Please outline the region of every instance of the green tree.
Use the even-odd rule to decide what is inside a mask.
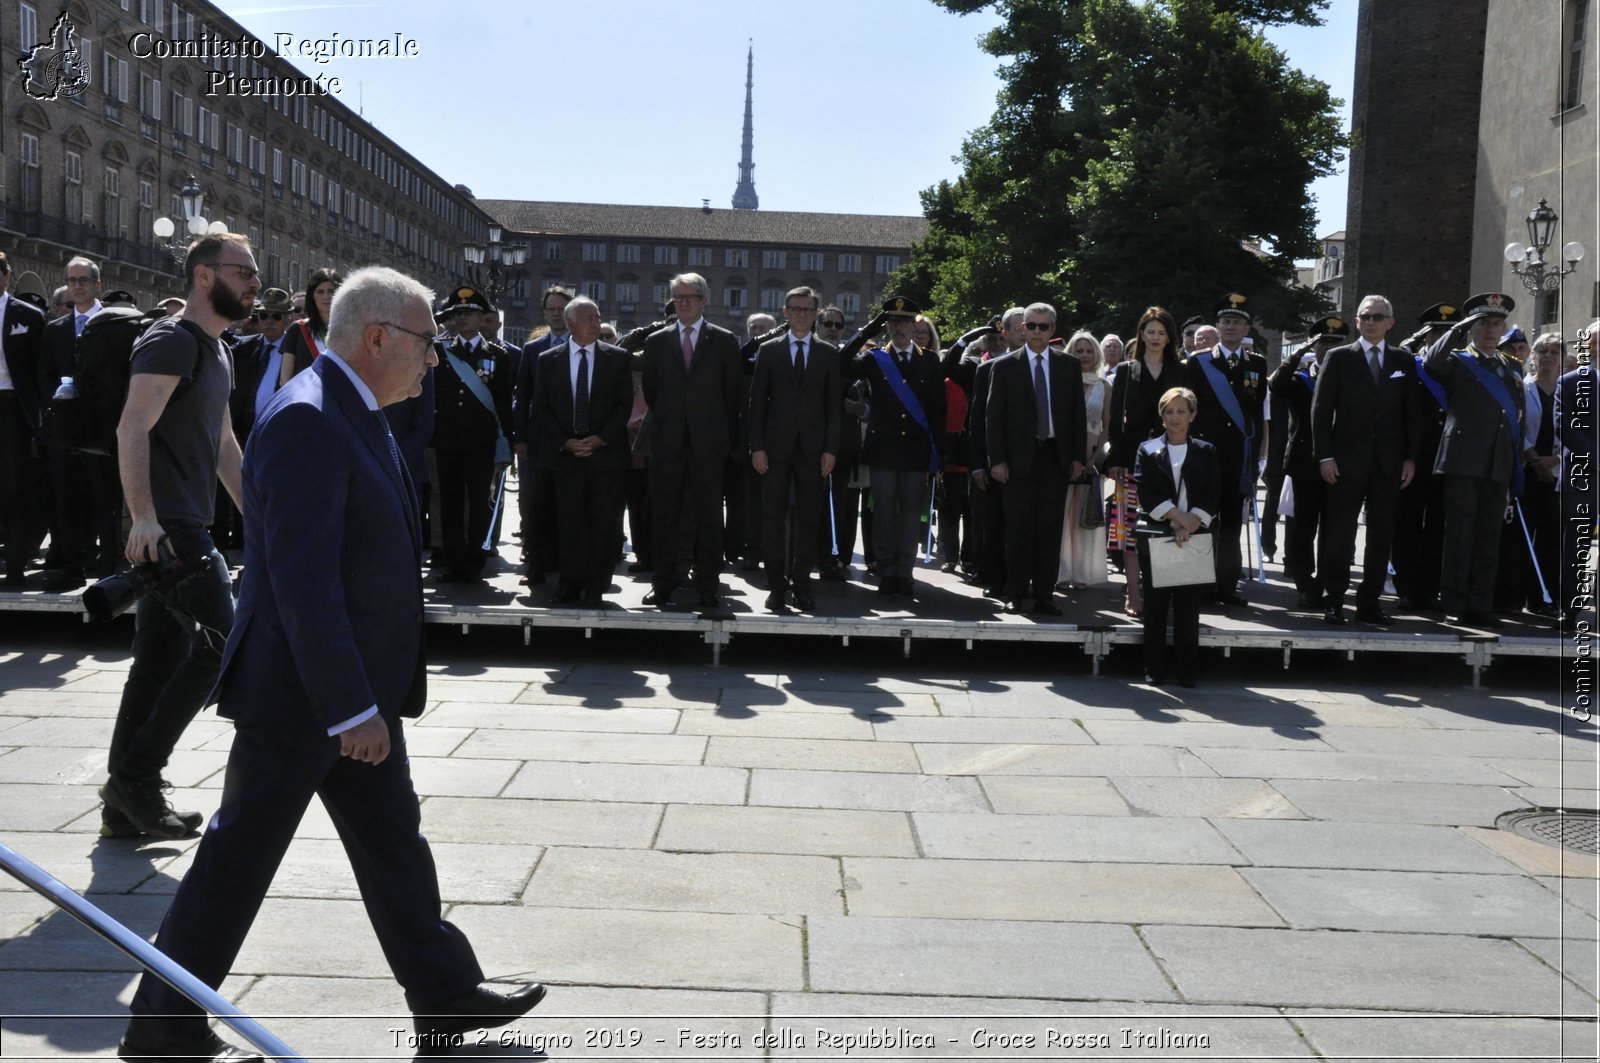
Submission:
[[[1127,330],[1144,306],[1159,302],[1181,317],[1208,311],[1225,291],[1246,291],[1264,323],[1289,326],[1319,306],[1315,293],[1293,286],[1293,259],[1313,255],[1317,246],[1308,183],[1333,170],[1344,142],[1327,85],[1294,69],[1261,32],[1267,25],[1316,23],[1326,0],[933,0],[958,15],[992,7],[1004,22],[981,41],[983,50],[1001,59],[1002,87],[993,119],[965,139],[960,178],[924,191],[922,201],[931,230],[894,281],[949,323],[971,324],[1006,306],[1041,298],[1055,303],[1067,323]]]

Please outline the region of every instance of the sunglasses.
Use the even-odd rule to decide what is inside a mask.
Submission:
[[[841,320],[837,321],[825,320],[821,322],[819,327],[836,328],[845,328],[845,322]]]
[[[1358,315],[1358,320],[1371,323],[1387,320],[1389,315],[1381,313],[1364,313]]]
[[[284,319],[287,315],[281,312],[261,312],[256,316],[262,320],[279,321]]]
[[[1054,329],[1054,323],[1028,322],[1024,324],[1024,328],[1031,331],[1049,331]]]

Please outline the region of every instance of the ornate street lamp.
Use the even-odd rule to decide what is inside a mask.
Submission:
[[[209,234],[219,234],[228,232],[227,226],[221,221],[209,222],[203,215],[204,192],[191,172],[179,193],[180,207],[184,216],[185,237],[177,237],[178,225],[171,218],[164,216],[153,219],[152,230],[161,247],[172,259],[174,263],[182,263],[190,239]]]
[[[1526,218],[1530,247],[1518,242],[1509,243],[1504,250],[1504,257],[1529,292],[1534,293],[1558,291],[1565,276],[1573,272],[1586,253],[1584,246],[1578,241],[1567,242],[1562,249],[1562,256],[1567,264],[1564,268],[1546,262],[1545,255],[1550,246],[1559,217],[1542,197],[1538,205]]]
[[[492,224],[488,230],[488,245],[470,244],[463,245],[463,254],[470,280],[483,289],[491,302],[498,303],[502,293],[522,278],[524,272],[520,267],[526,262],[528,248],[520,244],[510,245],[504,244],[502,227]]]

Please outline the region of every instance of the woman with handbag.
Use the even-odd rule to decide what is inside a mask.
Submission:
[[[1166,631],[1169,608],[1173,617],[1173,653],[1179,685],[1195,687],[1199,668],[1198,628],[1201,596],[1214,581],[1214,565],[1204,565],[1204,572],[1190,572],[1183,579],[1168,581],[1165,569],[1151,564],[1152,539],[1169,539],[1178,550],[1204,550],[1197,537],[1206,537],[1220,498],[1219,465],[1215,449],[1205,441],[1188,437],[1197,406],[1197,396],[1188,388],[1174,387],[1163,394],[1157,407],[1165,430],[1162,436],[1142,443],[1137,450],[1134,475],[1140,520],[1137,545],[1144,596],[1144,658],[1147,684],[1160,685],[1168,679]]]
[[[1108,436],[1111,445],[1108,466],[1102,470],[1117,486],[1108,515],[1108,549],[1124,551],[1126,579],[1125,614],[1137,620],[1142,614],[1142,604],[1139,556],[1135,549],[1135,532],[1137,499],[1132,476],[1138,446],[1162,432],[1157,402],[1165,390],[1181,380],[1181,351],[1177,344],[1178,328],[1171,314],[1162,307],[1149,307],[1141,316],[1123,362],[1117,366],[1112,382]]]
[[[1101,346],[1089,332],[1080,330],[1069,339],[1066,349],[1080,364],[1086,415],[1086,453],[1090,463],[1079,480],[1068,487],[1061,544],[1057,589],[1063,591],[1108,583],[1103,489],[1099,470],[1093,464],[1105,433],[1108,385],[1102,374],[1103,354]]]

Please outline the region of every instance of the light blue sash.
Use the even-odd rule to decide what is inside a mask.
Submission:
[[[884,348],[875,348],[872,354],[891,390],[915,422],[928,436],[930,447],[930,474],[938,475],[938,455],[933,433],[922,405],[904,379],[894,358]]]

